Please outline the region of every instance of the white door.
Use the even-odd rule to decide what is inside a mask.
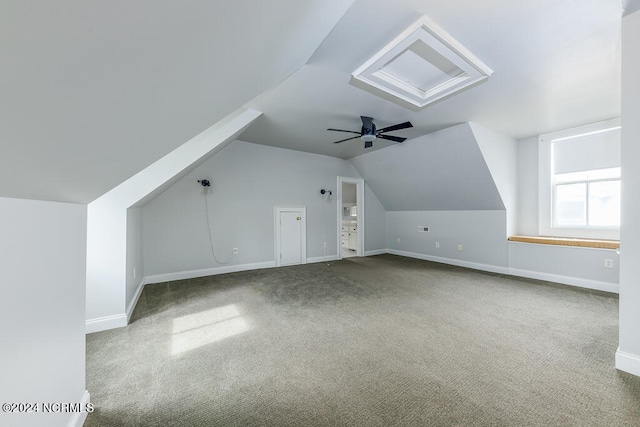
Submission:
[[[306,233],[305,208],[293,208],[289,209],[283,208],[276,208],[276,264],[282,266],[306,263]]]

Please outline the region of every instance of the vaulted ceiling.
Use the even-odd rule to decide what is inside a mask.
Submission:
[[[280,82],[304,65],[351,4],[353,0],[238,0],[232,1],[112,0],[55,0],[42,2],[3,0],[0,4],[0,196],[43,199],[86,203],[98,197]]]
[[[518,138],[618,116],[620,112],[620,0],[547,0],[525,1],[501,0],[330,0],[196,1],[142,0],[136,1],[58,0],[37,3],[18,0],[4,0],[0,6],[0,196],[81,202],[90,202],[243,105],[265,113],[240,137],[247,141],[346,158],[365,153],[359,139],[335,145],[331,142],[348,135],[325,131],[328,127],[359,130],[361,114],[375,117],[379,128],[410,119],[416,127],[394,133],[412,139],[459,123],[473,121],[512,137]],[[360,89],[349,81],[352,72],[424,13],[495,71],[486,82],[422,110],[409,109]],[[371,151],[391,145],[377,141]]]
[[[479,1],[461,0],[357,0],[311,58],[307,65],[270,93],[255,102],[254,107],[265,114],[240,137],[247,141],[348,158],[365,153],[362,141],[354,140],[335,145],[333,141],[349,137],[345,134],[325,131],[329,128],[360,130],[360,115],[375,117],[379,128],[408,120],[414,124],[415,128],[393,134],[413,138],[463,122],[473,121],[511,137],[519,138],[620,116],[620,31],[622,8],[619,0],[578,1],[572,0],[546,0],[524,1],[502,0]],[[351,81],[351,73],[420,17],[426,14],[495,72],[489,79],[473,88],[418,111],[411,110],[356,87]],[[393,143],[377,140],[373,149],[386,147]]]

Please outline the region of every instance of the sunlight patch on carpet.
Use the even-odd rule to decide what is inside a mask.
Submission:
[[[249,330],[249,326],[238,310],[235,304],[224,306],[205,311],[180,317],[173,320],[173,334],[171,342],[171,355],[178,355],[201,347],[245,332]]]

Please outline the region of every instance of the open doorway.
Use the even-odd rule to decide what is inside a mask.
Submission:
[[[363,256],[364,252],[364,182],[362,179],[339,177],[337,186],[338,192],[338,249],[339,259],[355,256]]]

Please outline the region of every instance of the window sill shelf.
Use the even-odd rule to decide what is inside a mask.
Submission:
[[[604,240],[586,239],[564,238],[537,236],[515,236],[509,236],[508,241],[527,243],[552,245],[569,246],[607,249],[619,249],[619,241],[615,240]]]

